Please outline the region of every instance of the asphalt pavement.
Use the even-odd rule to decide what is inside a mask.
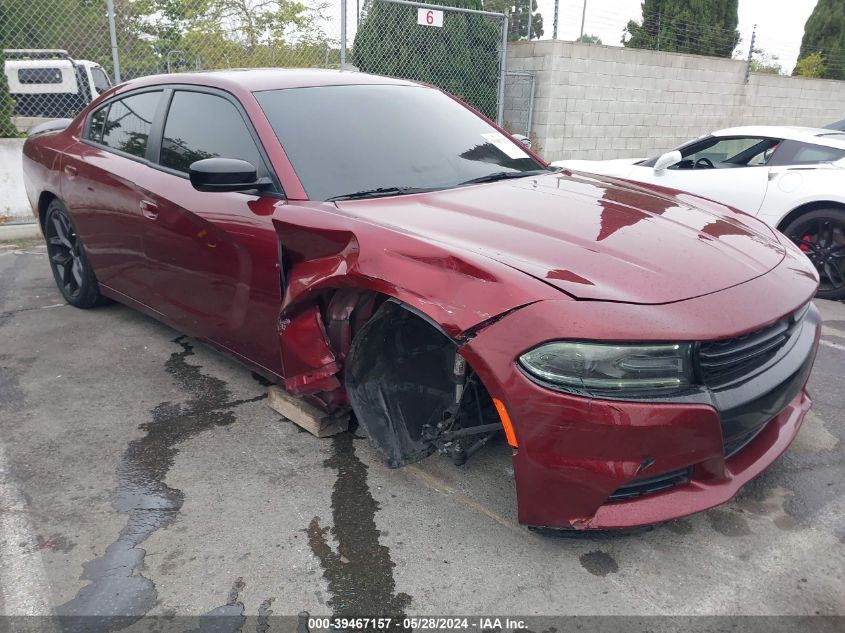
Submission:
[[[389,470],[366,440],[348,433],[329,439],[316,439],[274,413],[264,401],[265,385],[232,359],[118,303],[85,312],[66,305],[55,288],[43,246],[36,242],[0,243],[0,614],[190,615],[236,611],[249,614],[331,613],[649,615],[845,615],[845,304],[819,301],[825,320],[822,344],[809,386],[815,404],[795,442],[779,461],[727,505],[635,535],[559,538],[533,533],[517,523],[509,448],[499,441],[459,468],[439,455],[401,470]]]

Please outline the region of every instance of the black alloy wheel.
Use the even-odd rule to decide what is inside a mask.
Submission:
[[[818,298],[837,300],[845,299],[845,210],[832,208],[815,210],[799,217],[787,226],[784,232],[808,257],[819,273],[820,283],[817,294]]]
[[[86,258],[81,241],[66,209],[58,200],[53,200],[48,207],[44,227],[44,233],[47,244],[47,251],[51,267],[57,286],[65,299],[69,304],[82,308],[92,307],[102,302],[96,278]]]

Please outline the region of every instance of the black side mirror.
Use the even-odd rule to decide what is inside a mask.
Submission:
[[[197,161],[190,165],[189,176],[192,186],[199,191],[208,192],[227,192],[266,188],[272,182],[267,178],[258,178],[256,167],[249,162],[237,159],[221,158],[210,158]]]

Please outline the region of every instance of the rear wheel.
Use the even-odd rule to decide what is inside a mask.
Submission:
[[[84,252],[82,242],[65,207],[56,199],[49,204],[46,214],[44,229],[49,260],[56,284],[66,301],[73,306],[81,308],[90,308],[103,302],[103,298],[100,294],[97,280]]]
[[[833,208],[815,210],[800,216],[787,226],[784,232],[808,257],[819,272],[820,284],[817,294],[818,298],[837,300],[845,299],[845,210]]]

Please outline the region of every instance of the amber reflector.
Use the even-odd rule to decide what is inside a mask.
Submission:
[[[497,410],[504,429],[507,441],[510,446],[514,448],[518,448],[518,444],[511,420],[507,411],[504,405],[500,400],[493,398],[493,402]]]

